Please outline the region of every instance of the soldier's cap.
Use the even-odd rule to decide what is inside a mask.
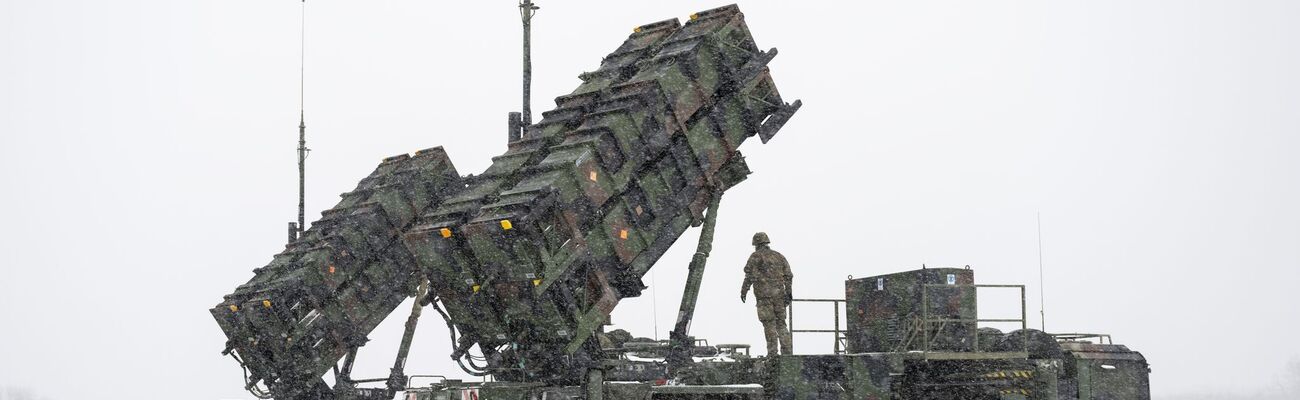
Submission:
[[[752,241],[752,245],[756,246],[766,244],[770,244],[770,240],[768,236],[765,232],[758,232],[754,234]]]

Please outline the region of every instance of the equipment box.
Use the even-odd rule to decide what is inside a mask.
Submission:
[[[973,351],[973,333],[976,328],[976,291],[974,287],[973,271],[967,268],[924,268],[919,270],[847,280],[845,284],[847,323],[847,349],[849,353],[927,351]]]

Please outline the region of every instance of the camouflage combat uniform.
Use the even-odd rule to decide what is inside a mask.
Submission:
[[[765,233],[756,233],[753,242],[756,248],[744,268],[745,274],[741,297],[743,302],[752,284],[756,300],[758,318],[763,325],[767,344],[767,355],[772,356],[779,354],[792,354],[791,335],[786,324],[787,307],[790,303],[792,276],[789,264],[784,256],[768,247],[769,241]]]

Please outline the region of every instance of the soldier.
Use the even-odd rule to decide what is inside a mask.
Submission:
[[[786,308],[792,301],[792,275],[789,264],[784,256],[778,252],[769,248],[770,241],[766,233],[758,232],[753,237],[752,243],[756,248],[750,257],[744,269],[745,277],[742,287],[741,299],[744,303],[752,284],[756,300],[758,318],[763,325],[767,344],[767,354],[772,357],[779,354],[792,355],[791,333],[786,325]]]

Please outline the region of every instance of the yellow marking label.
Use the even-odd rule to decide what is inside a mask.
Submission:
[[[620,239],[622,239],[626,240],[628,237],[628,230],[626,229],[621,229],[619,235]]]
[[[448,238],[452,236],[452,231],[448,228],[441,228],[439,231],[440,235],[444,238]]]
[[[479,285],[473,285],[472,287],[472,291],[475,293],[479,292],[481,288],[481,286]]]
[[[593,182],[599,181],[598,180],[598,175],[596,171],[593,171],[589,172],[589,180]]]
[[[262,303],[265,308],[270,308],[271,306],[271,301],[269,300],[263,300]]]
[[[533,282],[534,286],[539,286],[542,281],[541,279],[535,279],[531,282]]]
[[[233,312],[237,312],[239,308],[238,307],[237,305],[229,305],[229,309]]]
[[[513,228],[511,221],[507,220],[502,220],[501,219],[500,224],[503,230],[509,230]]]

